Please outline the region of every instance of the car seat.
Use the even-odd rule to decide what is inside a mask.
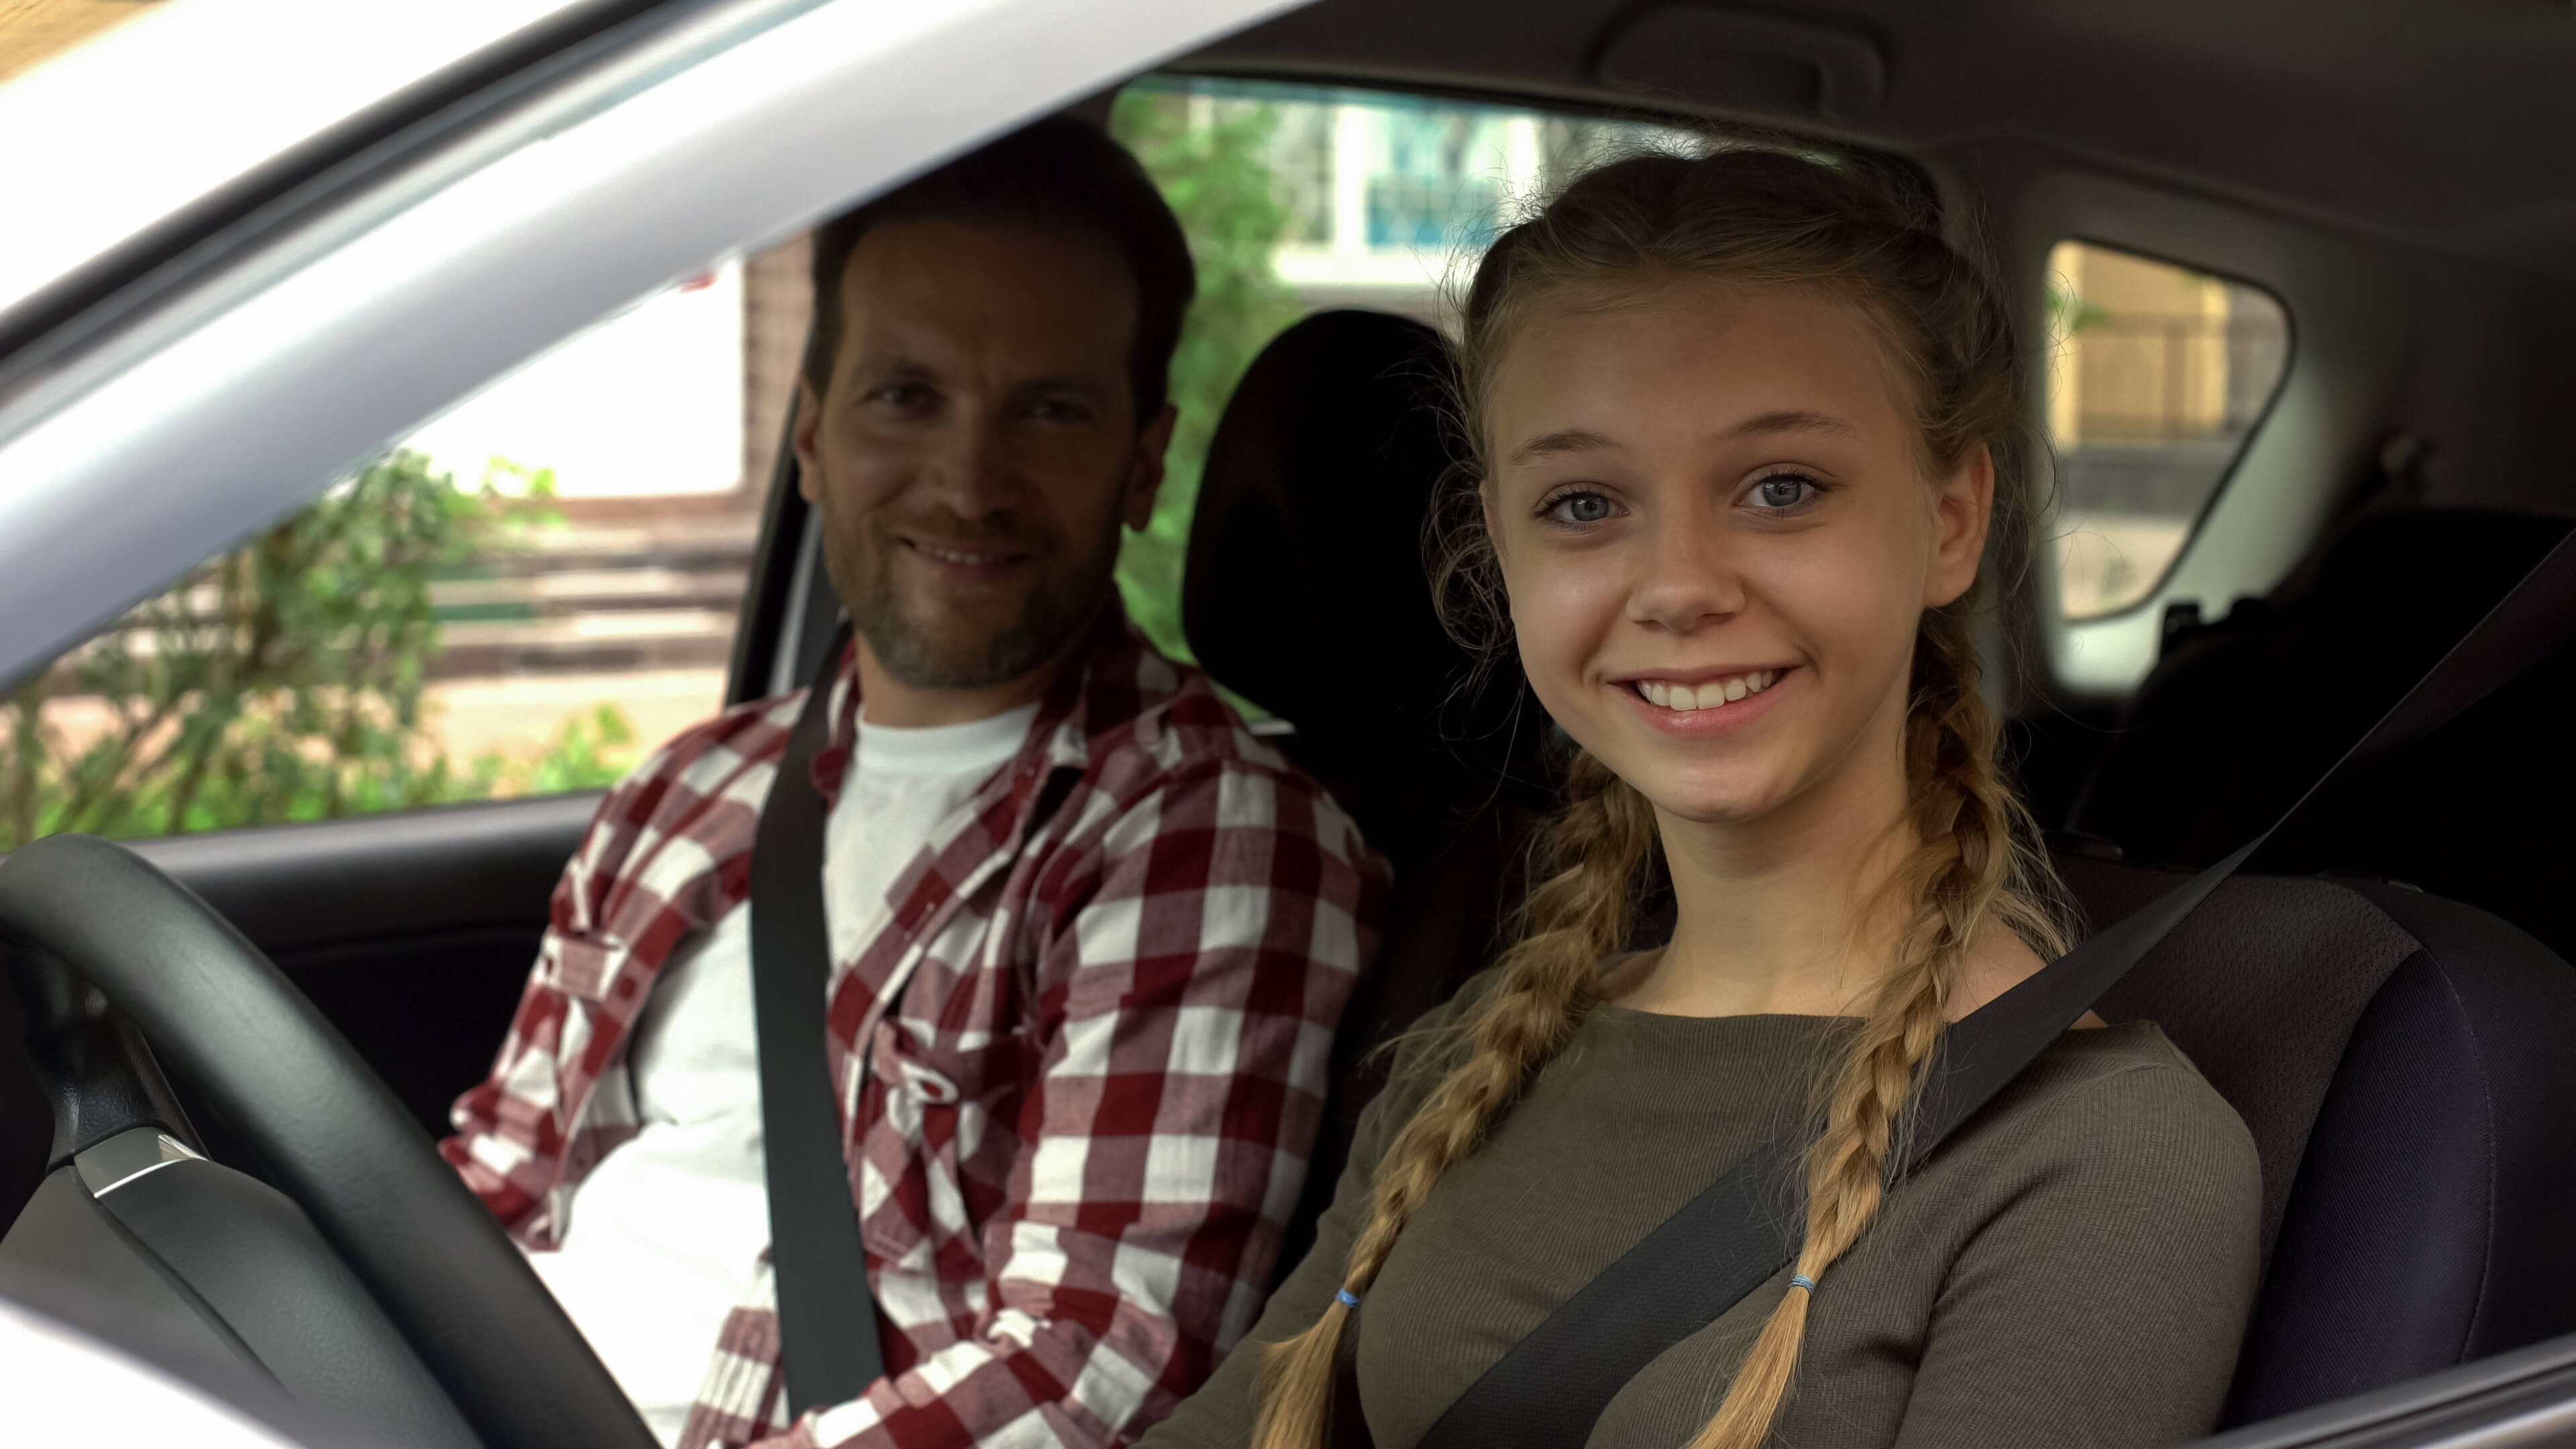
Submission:
[[[1472,688],[1470,662],[1439,622],[1425,576],[1422,526],[1435,489],[1452,465],[1446,352],[1430,327],[1392,315],[1344,309],[1306,317],[1272,341],[1238,383],[1209,446],[1190,537],[1183,589],[1183,629],[1200,662],[1225,686],[1294,726],[1279,743],[1328,788],[1393,867],[1393,887],[1376,967],[1363,973],[1336,1037],[1327,1117],[1280,1269],[1294,1266],[1330,1198],[1361,1109],[1382,1080],[1383,1058],[1373,1053],[1487,963],[1536,809],[1522,760],[1544,732],[1545,716],[1521,697],[1517,668],[1505,671],[1510,688]]]
[[[2527,935],[2474,908],[2379,882],[2242,876],[2225,885],[2100,1004],[2107,1018],[2158,1021],[2242,1115],[2263,1158],[2266,1278],[2228,1407],[2230,1423],[2267,1417],[2576,1329],[2576,1235],[2563,1232],[2563,1203],[2576,1199],[2576,1017],[2576,972]],[[1544,730],[1517,693],[1490,692],[1461,725],[1447,689],[1468,663],[1437,626],[1418,558],[1424,509],[1450,460],[1437,339],[1419,323],[1345,311],[1311,318],[1275,340],[1238,387],[1209,455],[1187,571],[1183,622],[1201,659],[1219,680],[1296,723],[1291,745],[1397,864],[1389,927],[1336,1043],[1331,1104],[1283,1272],[1302,1251],[1346,1156],[1359,1110],[1380,1083],[1362,1056],[1485,964],[1519,882],[1505,874],[1546,800],[1530,783]],[[2095,925],[2115,920],[2181,878],[2078,841],[2060,856],[2071,887]]]
[[[2224,855],[2269,823],[2569,530],[2566,519],[2491,511],[2405,508],[2364,515],[2331,537],[2307,566],[2267,600],[2242,602],[2221,622],[2177,630],[2100,758],[2068,824],[2117,844],[2130,859],[2199,866]],[[2576,703],[2576,655],[2561,651],[2434,734],[2340,776],[2258,857],[2256,868],[2286,875],[2337,869],[2402,880],[2499,914],[2566,956],[2576,957],[2576,895],[2565,890],[2565,854],[2552,847],[2564,821],[2576,817],[2576,759],[2564,749],[2565,722]]]
[[[2244,1118],[2262,1159],[2264,1280],[2228,1404],[2226,1423],[2253,1422],[2576,1330],[2576,1236],[2566,1229],[2576,1191],[2576,970],[2526,933],[2475,907],[2372,880],[2240,876],[2223,885],[2098,1005],[2106,1020],[2154,1020]],[[2183,879],[2184,872],[2126,864],[2094,845],[2059,854],[2059,868],[2094,926],[2118,919]]]

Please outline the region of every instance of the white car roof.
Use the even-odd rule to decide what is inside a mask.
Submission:
[[[337,0],[173,0],[0,86],[0,135],[46,138],[46,144],[0,147],[0,193],[13,199],[0,233],[0,309],[5,309],[104,250],[394,92],[571,5],[571,0],[442,0],[439,4],[349,5]]]

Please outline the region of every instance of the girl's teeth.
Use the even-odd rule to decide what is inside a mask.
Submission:
[[[1639,681],[1636,687],[1641,696],[1655,706],[1681,712],[1715,708],[1762,692],[1778,681],[1779,671],[1764,670],[1691,686],[1656,680]]]

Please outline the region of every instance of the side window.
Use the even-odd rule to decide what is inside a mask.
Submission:
[[[2252,286],[2091,243],[2072,241],[2057,244],[2049,257],[2048,306],[2052,345],[2047,414],[2059,480],[2058,564],[2064,617],[2080,620],[2118,612],[2149,598],[2179,555],[2285,377],[2290,347],[2289,319],[2274,297]]]
[[[0,708],[0,850],[65,830],[140,837],[597,787],[620,777],[649,747],[720,707],[736,618],[806,322],[808,290],[802,248],[782,248],[697,278],[592,327],[469,398],[307,507],[207,563],[77,648],[10,685]]]
[[[1166,482],[1149,529],[1128,539],[1118,575],[1132,617],[1166,653],[1189,657],[1180,629],[1179,596],[1187,536],[1206,448],[1234,384],[1263,346],[1283,328],[1313,311],[1362,306],[1441,322],[1445,283],[1476,257],[1518,205],[1541,194],[1558,176],[1618,150],[1649,146],[1694,147],[1691,134],[1653,125],[1372,91],[1154,76],[1126,87],[1113,111],[1113,129],[1154,176],[1187,231],[1199,272],[1199,293],[1173,366],[1173,393],[1179,416]]]

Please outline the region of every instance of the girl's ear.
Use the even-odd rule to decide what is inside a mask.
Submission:
[[[1952,474],[1939,482],[1934,502],[1933,559],[1927,575],[1923,607],[1942,608],[1965,594],[1975,580],[1989,530],[1995,482],[1994,460],[1988,447],[1981,442],[1972,447]]]

